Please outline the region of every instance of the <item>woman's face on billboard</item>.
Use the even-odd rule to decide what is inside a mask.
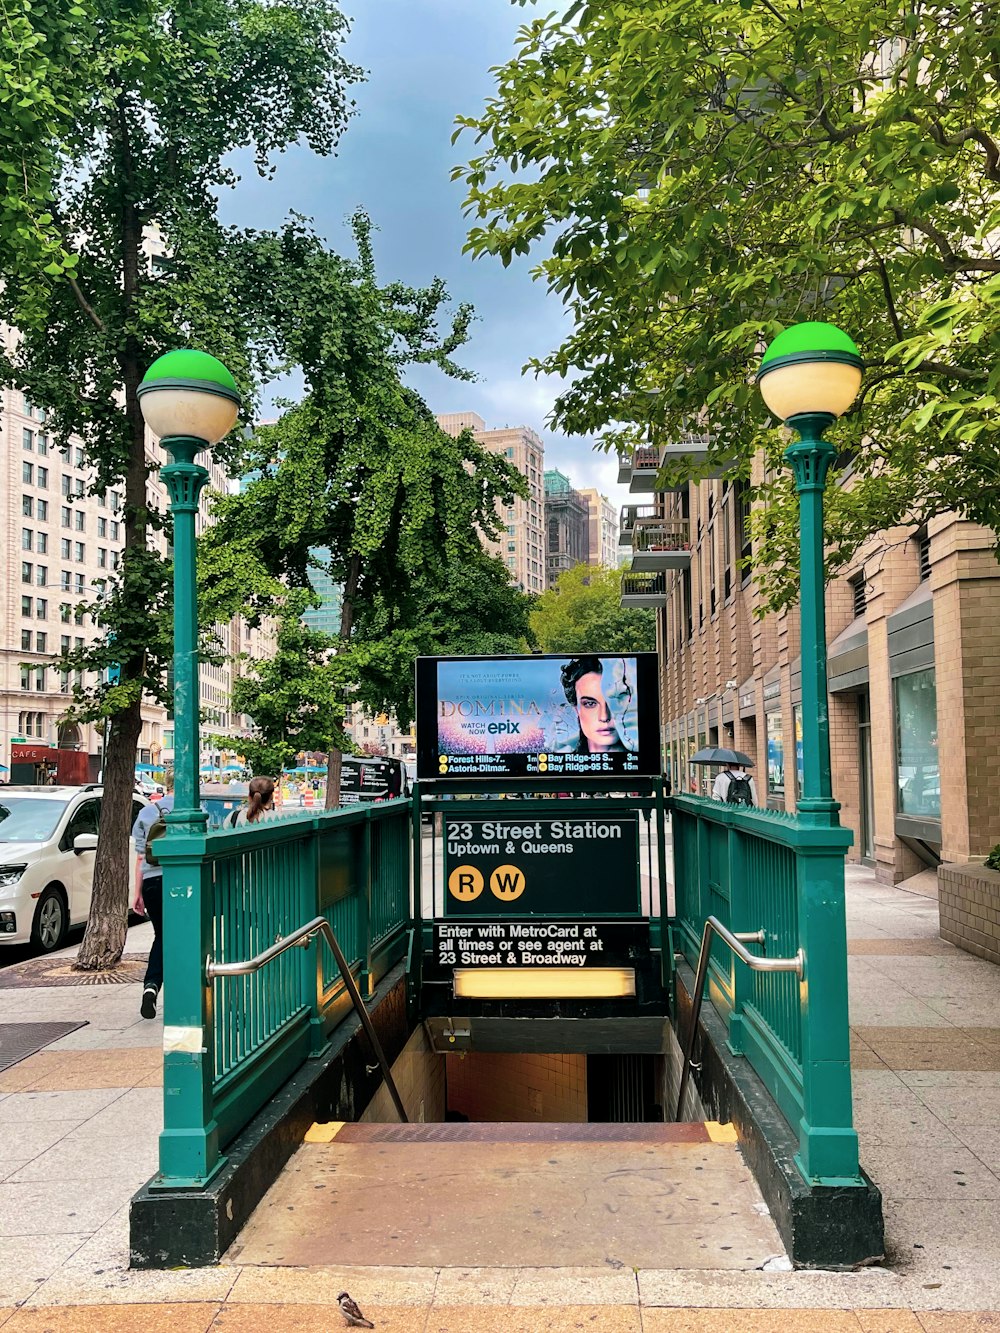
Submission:
[[[603,689],[602,675],[598,672],[589,672],[578,678],[576,685],[577,712],[581,731],[587,741],[589,752],[597,752],[624,748]]]

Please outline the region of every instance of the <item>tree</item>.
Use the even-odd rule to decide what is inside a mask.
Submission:
[[[888,7],[873,0],[833,0],[819,8],[789,0],[720,0],[706,7],[668,0],[608,6],[578,0],[523,27],[517,57],[497,72],[498,90],[481,115],[460,120],[483,145],[463,176],[474,224],[467,249],[504,259],[546,246],[536,271],[574,316],[573,334],[532,368],[569,378],[555,408],[555,424],[571,434],[605,430],[604,444],[628,449],[647,435],[676,440],[692,429],[711,431],[713,456],[748,460],[763,443],[773,477],[760,491],[756,518],[773,605],[794,592],[795,508],[780,446],[752,382],[762,345],[784,326],[812,317],[837,322],[856,338],[868,366],[860,399],[834,435],[855,470],[850,487],[832,488],[829,517],[830,565],[842,564],[870,531],[954,508],[997,529],[1000,521],[1000,143],[997,131],[1000,28],[987,0],[938,0]]]
[[[280,613],[276,629],[274,655],[266,659],[249,661],[235,681],[232,692],[232,711],[248,715],[252,720],[252,734],[240,742],[241,749],[254,775],[279,775],[301,751],[326,750],[345,741],[342,725],[344,712],[332,650],[335,642],[330,636],[307,626],[301,618],[311,599],[303,590],[277,594]]]
[[[135,758],[143,697],[164,698],[169,646],[170,569],[163,553],[165,519],[147,504],[149,461],[136,391],[148,363],[171,346],[200,343],[225,361],[248,391],[268,373],[275,346],[268,320],[279,289],[290,310],[308,297],[282,265],[297,243],[298,227],[273,237],[221,226],[217,216],[218,193],[235,182],[233,152],[248,150],[260,174],[269,175],[274,154],[301,140],[319,154],[333,151],[350,111],[345,91],[359,76],[338,54],[347,23],[331,0],[71,0],[66,4],[19,5],[0,33],[0,318],[21,332],[0,358],[0,379],[46,407],[54,441],[66,448],[71,435],[83,440],[94,494],[116,486],[123,492],[124,549],[120,569],[99,598],[77,607],[100,630],[96,646],[62,659],[63,667],[102,674],[111,663],[120,669],[115,681],[76,691],[75,714],[82,719],[111,719],[104,771],[105,791],[91,915],[77,965],[88,970],[115,965],[124,945],[129,874],[128,841]]]
[[[540,650],[552,653],[631,653],[656,649],[655,613],[644,609],[623,609],[620,605],[622,571],[580,564],[560,574],[555,587],[540,595],[530,617],[531,628]]]
[[[484,563],[480,538],[500,535],[500,507],[527,493],[526,482],[507,460],[489,452],[467,430],[455,438],[440,429],[426,404],[401,378],[408,363],[436,363],[446,374],[468,378],[451,356],[466,338],[472,310],[461,305],[438,331],[438,320],[446,317],[447,291],[438,279],[424,289],[377,283],[368,218],[359,212],[354,221],[359,258],[356,264],[330,254],[303,234],[298,260],[302,282],[314,294],[308,310],[295,312],[282,331],[287,359],[302,367],[308,393],[273,425],[260,429],[248,446],[242,465],[254,478],[239,495],[219,498],[215,522],[204,538],[204,570],[214,613],[268,614],[276,580],[291,588],[306,588],[322,549],[325,573],[343,589],[336,666],[342,690],[368,712],[394,711],[404,726],[410,719],[413,659],[422,644],[434,642],[433,597],[446,604],[462,567],[497,578],[497,566]],[[327,802],[336,805],[339,792],[339,750],[332,750]]]

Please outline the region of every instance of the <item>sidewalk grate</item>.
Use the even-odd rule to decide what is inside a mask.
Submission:
[[[31,959],[19,964],[0,969],[0,989],[65,986],[89,986],[141,982],[144,976],[149,955],[131,955],[120,960],[114,969],[98,972],[73,971],[74,958],[64,956]]]
[[[24,1023],[0,1024],[0,1071],[6,1070],[51,1043],[86,1025],[85,1021],[68,1022]]]

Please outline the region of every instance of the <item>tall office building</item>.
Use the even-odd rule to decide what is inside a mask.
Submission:
[[[503,532],[498,541],[483,541],[487,551],[500,557],[507,566],[512,582],[528,593],[541,593],[546,587],[544,544],[544,491],[543,487],[544,445],[535,431],[525,425],[488,430],[485,421],[474,412],[439,414],[436,419],[439,425],[446,433],[457,436],[466,428],[471,429],[476,440],[491,452],[507,457],[528,481],[529,498],[525,500],[518,497],[512,505],[502,510]]]
[[[589,562],[589,504],[587,498],[573,488],[569,478],[559,470],[554,469],[544,472],[546,547],[546,587],[553,587],[562,573],[578,565]]]
[[[589,510],[588,560],[591,565],[614,569],[620,564],[619,537],[619,513],[607,497],[594,488],[579,488],[579,494],[587,499]]]
[[[102,762],[103,728],[68,720],[74,683],[93,684],[60,669],[60,655],[93,641],[101,632],[82,608],[92,603],[118,568],[124,544],[123,488],[92,494],[93,469],[88,467],[82,443],[72,442],[66,451],[57,450],[46,427],[46,411],[13,389],[0,389],[0,470],[4,498],[0,503],[0,548],[6,556],[0,576],[0,762],[10,768],[12,742],[82,751],[90,757],[90,776],[95,778]],[[243,723],[231,713],[230,694],[239,653],[266,654],[267,635],[235,621],[215,628],[228,655],[224,664],[201,666],[200,697],[205,733],[238,735]],[[151,700],[145,700],[137,761],[168,764],[173,759],[173,728],[165,709]],[[165,513],[170,501],[158,475],[166,454],[151,436],[147,438],[147,456],[153,466],[146,483],[149,507]],[[211,491],[225,491],[229,484],[224,470],[207,454],[201,456],[211,475],[198,518],[199,533],[210,522],[209,507]],[[158,531],[149,537],[165,554],[167,535]],[[9,343],[13,333],[0,326],[0,335]]]

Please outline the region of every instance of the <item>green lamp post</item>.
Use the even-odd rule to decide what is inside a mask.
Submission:
[[[145,422],[171,456],[161,473],[170,496],[173,525],[174,585],[174,691],[175,779],[174,808],[165,816],[169,832],[157,845],[164,876],[163,925],[166,940],[164,1002],[164,1127],[160,1139],[160,1180],[176,1188],[201,1188],[222,1164],[211,1093],[214,1064],[212,998],[197,945],[209,932],[215,909],[206,860],[207,817],[200,807],[198,614],[195,539],[199,496],[210,474],[193,459],[216,443],[236,424],[241,400],[231,373],[216,358],[196,350],[177,350],[161,356],[150,366],[137,392]]]
[[[793,470],[800,501],[800,599],[802,668],[803,776],[798,812],[809,823],[835,826],[839,807],[832,794],[828,704],[823,523],[823,497],[828,471],[837,451],[823,436],[825,430],[851,406],[861,385],[863,361],[852,339],[834,325],[810,321],[791,326],[776,337],[765,351],[756,380],[768,409],[801,437],[786,450],[785,458]]]
[[[175,806],[171,823],[195,832],[204,828],[207,819],[199,806],[199,717],[198,628],[195,540],[199,496],[210,474],[194,460],[195,455],[220,441],[236,423],[241,399],[233,376],[219,360],[204,352],[185,348],[164,354],[149,367],[137,392],[146,424],[171,455],[171,461],[160,470],[170,496],[173,521],[174,574]]]

